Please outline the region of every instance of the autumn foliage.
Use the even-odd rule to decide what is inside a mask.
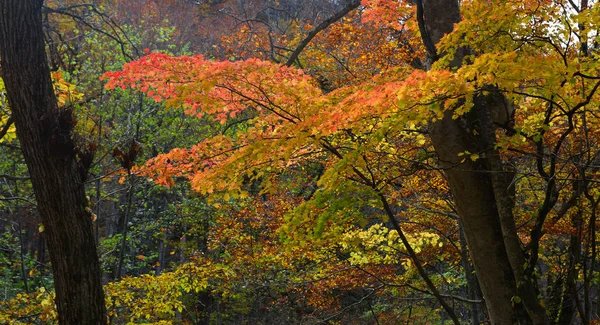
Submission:
[[[489,320],[476,271],[470,254],[478,245],[465,239],[464,215],[455,201],[465,186],[450,183],[447,171],[456,168],[488,177],[492,173],[506,175],[510,215],[525,264],[517,266],[533,285],[543,311],[552,324],[597,323],[596,306],[598,204],[600,197],[598,184],[600,76],[598,37],[600,3],[555,1],[461,1],[459,23],[435,45],[437,58],[423,45],[424,31],[417,2],[369,0],[316,35],[293,63],[286,65],[287,57],[316,26],[310,4],[303,8],[304,18],[284,15],[293,2],[257,1],[257,6],[284,8],[277,12],[252,8],[245,11],[225,0],[200,6],[199,26],[226,12],[213,34],[205,30],[199,34],[216,43],[201,54],[152,51],[111,71],[100,71],[102,92],[115,95],[134,94],[159,110],[199,125],[179,145],[139,147],[127,166],[113,166],[116,179],[150,181],[168,189],[152,190],[157,199],[140,208],[141,214],[169,206],[170,225],[150,220],[147,225],[169,250],[170,258],[139,254],[140,269],[161,272],[126,277],[105,286],[109,316],[114,323],[143,322],[159,324],[200,323],[386,323],[428,324],[441,321],[482,322]],[[44,289],[0,303],[11,310],[0,318],[1,322],[36,314],[41,322],[55,318],[48,291]],[[431,128],[445,119],[461,126],[461,140],[474,144],[447,160],[440,159],[440,147],[433,144]],[[513,298],[509,302],[518,318],[531,313],[517,292],[523,283],[517,272]],[[81,95],[57,73],[57,94],[77,103]],[[157,20],[150,12],[162,12],[158,3],[137,14]],[[100,132],[92,124],[81,126],[77,132]],[[143,16],[130,17],[130,21],[145,24]],[[496,196],[494,202],[481,203],[502,207]],[[185,38],[181,30],[171,36]],[[119,132],[113,123],[109,132]],[[482,119],[489,114],[490,126]]]

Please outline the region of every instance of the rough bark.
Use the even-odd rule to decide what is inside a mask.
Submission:
[[[50,76],[43,38],[41,9],[43,0],[0,0],[0,53],[3,77],[18,136],[29,171],[46,237],[55,283],[56,301],[60,324],[106,324],[106,316],[99,263],[93,233],[91,215],[85,210],[88,205],[83,182],[85,170],[79,165],[74,144],[70,136],[74,122],[69,111],[58,107]]]
[[[509,114],[492,114],[496,112],[509,112],[508,106],[510,106],[505,97],[493,89],[486,95],[479,95],[475,101],[474,114],[476,114],[480,135],[478,139],[482,146],[492,185],[495,200],[495,204],[499,219],[508,260],[517,284],[516,295],[521,301],[527,313],[533,324],[548,324],[549,320],[539,300],[536,279],[525,273],[526,257],[517,230],[513,213],[514,203],[514,195],[509,191],[514,177],[514,172],[507,170],[496,148],[496,129],[493,115],[497,117],[503,115],[508,118]],[[504,124],[508,121],[500,121]]]
[[[462,223],[459,219],[459,240],[461,251],[461,260],[465,275],[467,291],[467,298],[473,300],[482,300],[482,295],[474,268],[470,260]],[[483,306],[479,304],[472,304],[469,311],[472,324],[480,324],[484,318]]]
[[[534,280],[526,278],[523,274],[525,256],[516,232],[512,212],[514,201],[509,194],[510,174],[505,169],[500,158],[494,148],[495,140],[494,117],[501,116],[508,117],[506,103],[500,94],[485,96],[481,96],[475,101],[472,111],[461,119],[452,119],[452,113],[449,109],[442,119],[431,124],[430,132],[433,145],[445,171],[457,209],[461,218],[469,249],[492,324],[510,324],[519,323],[548,324],[548,319],[538,300]],[[452,31],[453,25],[461,19],[457,0],[416,0],[422,15],[418,15],[425,45],[429,44],[428,50],[430,58],[434,59],[439,55],[434,46],[444,35]],[[467,151],[480,154],[481,158],[476,161],[466,160],[458,155]],[[452,63],[455,68],[461,65],[459,52]],[[520,307],[525,307],[526,313],[521,312]]]
[[[505,249],[498,215],[494,203],[494,196],[490,176],[485,170],[482,159],[474,162],[468,159],[461,163],[458,154],[465,151],[474,152],[479,151],[457,120],[451,119],[452,112],[447,112],[444,118],[430,126],[431,137],[439,157],[443,163],[457,209],[462,221],[471,256],[492,324],[513,324],[518,320],[510,299],[516,294],[516,285]]]

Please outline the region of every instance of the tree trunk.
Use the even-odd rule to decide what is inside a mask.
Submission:
[[[482,295],[474,268],[469,259],[469,252],[468,254],[466,239],[464,233],[464,229],[461,221],[459,219],[459,240],[461,251],[461,262],[462,262],[465,274],[467,294],[467,298],[474,300],[482,300]],[[474,325],[480,324],[484,318],[483,306],[478,304],[474,304],[470,306],[469,314],[470,312],[471,323]]]
[[[548,324],[548,318],[538,300],[535,283],[524,275],[525,256],[518,238],[512,212],[514,201],[509,192],[509,188],[511,173],[506,171],[495,148],[495,132],[494,119],[500,117],[508,119],[508,105],[501,94],[493,94],[488,96],[478,96],[470,113],[458,119],[452,119],[453,112],[448,109],[441,120],[433,122],[430,126],[430,132],[432,143],[445,171],[456,206],[462,222],[469,249],[492,324],[513,324],[517,322],[524,324]],[[438,54],[435,46],[444,35],[451,32],[455,23],[461,21],[458,0],[415,0],[418,7],[417,14],[423,40],[431,60],[437,59]],[[466,151],[480,154],[481,158],[474,161],[458,156]],[[458,68],[461,64],[461,53],[457,53],[451,65]]]
[[[86,170],[78,163],[77,152],[71,137],[74,122],[70,110],[58,108],[49,71],[43,38],[41,9],[43,0],[0,0],[0,51],[2,74],[23,154],[28,167],[46,237],[55,282],[56,302],[60,324],[106,324],[106,316],[99,264],[93,233],[91,215],[86,209],[88,205],[83,182]]]
[[[516,285],[505,249],[499,220],[495,205],[490,176],[486,171],[481,160],[473,162],[467,159],[461,164],[458,154],[465,151],[478,152],[470,139],[466,137],[458,121],[452,119],[452,112],[447,112],[442,120],[433,124],[430,131],[432,140],[440,160],[444,162],[445,171],[457,209],[462,221],[471,256],[492,324],[512,325],[516,322],[517,318],[510,299],[516,294]]]

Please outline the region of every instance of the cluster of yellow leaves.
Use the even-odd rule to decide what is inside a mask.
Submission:
[[[398,231],[392,230],[380,224],[376,224],[365,230],[354,230],[346,233],[341,244],[342,248],[347,250],[358,242],[365,248],[362,250],[353,250],[350,254],[349,262],[353,265],[382,264],[396,264],[400,262],[398,257],[400,252],[405,252],[405,248],[399,239]],[[415,253],[419,253],[423,250],[430,247],[437,248],[444,246],[438,235],[430,232],[416,232],[406,236]],[[411,265],[410,261],[408,258],[403,262],[407,267]]]
[[[37,290],[39,291],[28,294],[21,293],[11,300],[4,302],[0,302],[0,323],[14,325],[28,324],[40,322],[50,324],[56,322],[58,316],[56,310],[54,302],[54,292],[49,292],[42,287]]]
[[[8,102],[6,96],[5,86],[2,78],[0,78],[0,124],[3,128],[9,120],[10,116],[10,110],[8,106]],[[2,139],[0,139],[1,142],[9,142],[13,141],[16,137],[16,131],[13,124],[6,133]]]
[[[174,319],[176,312],[182,312],[184,306],[180,299],[182,295],[182,288],[183,284],[180,278],[181,275],[176,272],[165,272],[158,276],[144,275],[137,277],[128,277],[119,282],[111,283],[105,286],[106,301],[109,319],[118,319],[129,324],[139,323],[141,321],[148,322],[154,324],[160,324],[161,320],[165,324],[171,324],[170,320]]]
[[[83,99],[83,94],[78,92],[75,85],[65,80],[64,77],[63,72],[59,71],[53,71],[51,74],[55,93],[59,107],[65,107],[69,104],[77,102]],[[0,126],[5,126],[10,116],[10,110],[6,96],[4,83],[1,77],[0,80]],[[16,139],[16,132],[14,124],[12,124],[5,135],[0,141],[5,142],[10,142]],[[76,127],[76,132],[82,134],[86,134],[90,132],[91,128],[94,128],[88,123],[78,123]]]
[[[146,274],[138,277],[128,277],[119,282],[108,283],[104,288],[108,315],[111,320],[129,324],[143,323],[147,324],[166,325],[171,324],[176,314],[184,311],[184,304],[181,298],[186,293],[192,292],[196,293],[206,289],[208,278],[214,281],[226,276],[222,268],[215,267],[209,263],[200,260],[195,263],[185,264],[178,270],[164,273],[156,276]],[[28,324],[38,320],[46,324],[56,323],[57,315],[54,302],[54,293],[47,292],[44,288],[40,288],[38,292],[30,294],[19,294],[14,298],[8,301],[0,303],[0,324]]]
[[[51,74],[55,94],[57,98],[59,107],[65,107],[69,103],[77,102],[83,98],[83,94],[76,91],[76,86],[73,84],[65,80],[62,71],[53,71]]]

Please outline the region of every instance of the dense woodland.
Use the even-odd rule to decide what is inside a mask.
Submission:
[[[600,324],[599,204],[600,200],[600,4],[593,0],[306,0],[0,0],[0,324]]]

